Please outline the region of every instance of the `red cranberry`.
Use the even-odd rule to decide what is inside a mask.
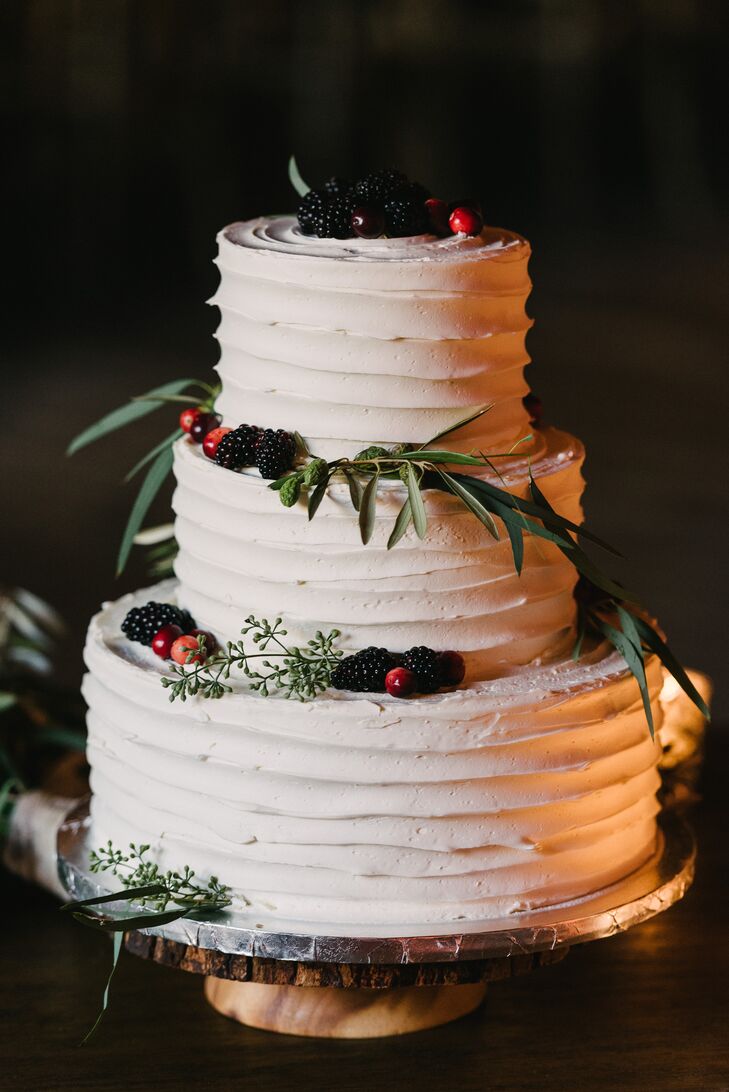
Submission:
[[[214,636],[210,632],[199,629],[194,629],[190,631],[190,636],[195,638],[204,637],[204,644],[205,650],[208,656],[212,654],[215,650],[217,643]]]
[[[417,684],[417,677],[414,672],[404,667],[397,667],[390,670],[385,677],[385,686],[388,693],[393,696],[403,698],[408,696],[416,690]]]
[[[482,216],[476,211],[466,206],[458,206],[451,214],[449,220],[450,227],[454,234],[478,235],[481,230],[483,225]]]
[[[444,651],[439,656],[439,665],[442,683],[443,686],[455,686],[460,684],[465,676],[465,662],[463,656],[457,652],[453,651]]]
[[[214,413],[206,413],[200,412],[193,422],[190,429],[190,437],[196,443],[201,444],[208,433],[221,425],[221,417]]]
[[[215,460],[218,445],[223,436],[232,430],[227,427],[219,427],[213,429],[205,435],[202,444],[202,448],[205,455],[212,460]]]
[[[362,205],[355,208],[351,217],[351,226],[356,235],[363,238],[377,238],[383,234],[385,226],[383,213],[373,206]]]
[[[481,202],[476,198],[468,197],[464,197],[450,203],[450,212],[454,211],[459,208],[468,208],[476,212],[482,217],[483,213]]]
[[[154,652],[160,657],[169,660],[172,646],[177,639],[182,636],[182,630],[180,626],[171,623],[162,627],[155,635],[152,640],[151,645]]]
[[[543,411],[542,400],[535,394],[530,392],[522,398],[524,407],[528,414],[530,419],[530,424],[534,427],[538,428],[542,424]]]
[[[425,201],[425,206],[428,216],[430,227],[433,233],[440,236],[444,236],[450,234],[449,217],[449,209],[445,202],[436,198],[430,198]]]
[[[179,637],[174,641],[171,647],[170,654],[171,658],[177,663],[182,665],[191,664],[203,664],[206,658],[205,654],[198,651],[188,659],[189,654],[198,649],[198,641],[197,637],[188,634]]]
[[[193,424],[203,411],[198,407],[188,407],[181,412],[179,419],[179,425],[183,432],[190,433]]]

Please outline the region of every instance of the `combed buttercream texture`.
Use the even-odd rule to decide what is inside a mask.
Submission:
[[[233,473],[220,468],[184,439],[175,447],[176,581],[109,605],[91,624],[86,653],[94,835],[101,842],[146,842],[165,868],[188,864],[231,885],[237,903],[271,919],[383,927],[476,921],[581,898],[622,879],[656,851],[657,746],[648,733],[637,685],[618,656],[598,647],[573,663],[575,570],[555,545],[527,536],[523,573],[517,575],[506,534],[496,542],[453,496],[427,490],[428,534],[423,542],[411,531],[389,552],[386,541],[405,494],[399,483],[381,482],[373,540],[364,548],[346,486],[333,485],[311,522],[303,503],[286,510],[255,470]],[[513,233],[487,228],[480,237],[333,241],[303,237],[290,217],[235,223],[219,235],[220,408],[226,423],[299,430],[316,456],[347,457],[371,443],[423,442],[486,403],[491,411],[442,443],[454,449],[504,453],[530,431],[524,408],[529,246]],[[293,644],[307,640],[315,630],[337,628],[346,651],[376,645],[398,651],[417,644],[463,652],[469,674],[460,689],[408,700],[332,691],[306,703],[249,693],[243,682],[222,699],[170,703],[158,679],[165,666],[149,650],[125,641],[118,628],[129,606],[149,599],[177,600],[220,638],[236,638],[247,614],[283,618]],[[584,452],[577,439],[545,428],[497,465],[508,490],[526,497],[529,469],[556,510],[579,523]],[[660,666],[651,659],[647,671],[657,719]]]

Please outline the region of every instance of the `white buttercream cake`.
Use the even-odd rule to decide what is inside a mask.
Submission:
[[[373,536],[363,547],[346,483],[330,485],[316,517],[309,521],[305,502],[286,509],[255,469],[231,474],[184,437],[175,444],[176,580],[107,605],[91,623],[86,650],[93,835],[98,844],[143,842],[166,868],[189,864],[202,877],[214,874],[231,887],[235,906],[281,921],[396,927],[472,922],[584,898],[628,875],[655,853],[659,748],[648,732],[638,686],[621,658],[605,646],[588,649],[574,662],[576,571],[554,545],[526,534],[523,572],[518,576],[506,534],[495,541],[454,496],[427,489],[428,534],[422,541],[411,528],[393,550],[385,546],[405,493],[400,481],[382,481]],[[422,442],[488,402],[492,410],[447,438],[450,450],[504,452],[531,430],[524,406],[529,244],[515,233],[486,227],[479,236],[332,240],[303,236],[293,218],[278,217],[233,224],[218,236],[221,283],[213,302],[221,309],[218,411],[232,428],[244,421],[301,432],[313,454],[329,459],[352,455],[366,445]],[[179,603],[220,640],[237,639],[246,615],[281,616],[295,644],[336,626],[347,653],[368,647],[456,649],[466,660],[467,678],[456,688],[406,699],[331,689],[305,703],[251,692],[241,677],[225,697],[171,703],[159,680],[167,667],[151,650],[125,640],[119,626],[130,606],[151,600]],[[577,439],[554,429],[542,429],[498,467],[510,492],[526,497],[529,468],[554,509],[576,523],[581,519],[583,449]],[[661,666],[651,657],[646,668],[657,728]]]

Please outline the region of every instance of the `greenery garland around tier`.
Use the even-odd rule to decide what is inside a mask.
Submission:
[[[507,453],[456,452],[439,445],[446,436],[472,423],[492,408],[485,405],[424,443],[368,447],[353,458],[325,460],[309,452],[302,438],[296,433],[298,466],[269,484],[286,508],[306,499],[309,520],[314,518],[332,480],[346,482],[364,546],[370,542],[375,526],[379,483],[400,480],[408,492],[389,534],[387,549],[395,547],[411,525],[419,539],[427,537],[427,514],[423,494],[427,488],[448,493],[461,503],[494,539],[499,539],[498,519],[508,534],[516,573],[523,571],[525,533],[554,544],[577,570],[578,636],[573,655],[578,658],[586,638],[606,640],[619,652],[638,683],[649,729],[655,734],[646,670],[646,656],[654,653],[705,717],[710,717],[706,703],[641,606],[637,596],[597,566],[578,540],[583,539],[620,558],[618,551],[584,527],[558,514],[539,488],[529,467],[527,499],[509,492],[495,461],[512,457],[532,436],[524,436]],[[258,640],[281,645],[268,654],[280,663],[263,662],[267,675],[254,669],[249,661],[259,655],[245,652],[242,641],[213,656],[202,666],[194,662],[202,648],[190,650],[187,665],[173,668],[175,678],[162,678],[172,700],[197,695],[216,699],[233,690],[225,681],[237,666],[263,696],[279,692],[285,697],[312,698],[326,689],[341,654],[333,645],[338,633],[316,634],[303,652],[280,644],[281,630],[267,635],[259,629],[270,624],[250,617],[241,631],[244,636],[257,626]],[[172,469],[172,445],[183,433],[179,428],[157,444],[130,469],[126,482],[148,468],[124,531],[117,562],[117,574],[123,570],[135,541],[150,544],[155,577],[169,573],[175,548],[172,528],[141,530],[149,508]],[[211,412],[221,389],[193,379],[182,379],[159,386],[100,419],[73,440],[68,455],[167,404],[193,406]],[[502,484],[460,472],[458,467],[486,470]]]

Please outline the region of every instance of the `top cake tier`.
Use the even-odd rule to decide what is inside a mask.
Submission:
[[[218,235],[221,284],[212,301],[221,310],[219,371],[224,389],[217,403],[227,425],[244,422],[301,432],[315,453],[326,458],[347,456],[372,443],[424,442],[484,404],[493,404],[489,413],[448,441],[451,448],[499,450],[528,432],[528,418],[521,401],[527,389],[522,372],[528,360],[524,340],[531,323],[524,309],[531,285],[527,270],[530,248],[525,239],[501,229],[487,228],[477,237],[466,236],[331,240],[302,235],[293,217],[275,217],[232,224]]]

